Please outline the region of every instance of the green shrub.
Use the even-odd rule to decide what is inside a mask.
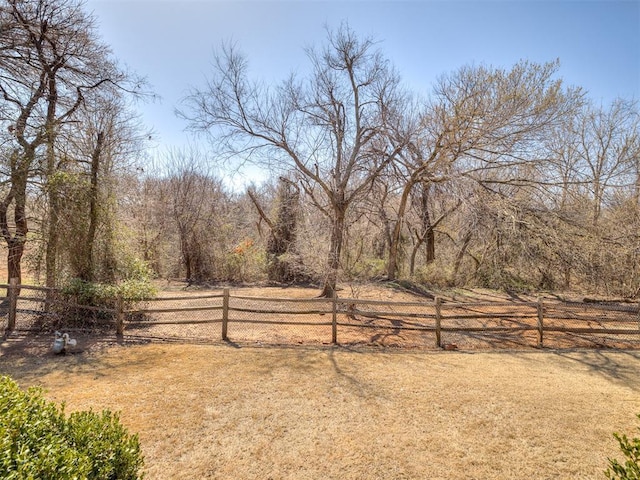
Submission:
[[[93,282],[88,282],[77,278],[73,278],[63,287],[62,291],[63,295],[74,296],[79,304],[85,305],[111,307],[115,306],[117,297],[121,297],[126,304],[132,304],[153,298],[157,295],[156,289],[150,281],[146,279],[128,279],[116,285]]]
[[[141,302],[154,298],[157,293],[155,286],[147,279],[128,279],[116,284],[106,284],[86,281],[73,277],[61,290],[61,298],[50,308],[58,314],[44,318],[40,329],[59,330],[72,328],[107,329],[113,328],[120,299],[125,310],[135,310]],[[83,306],[98,307],[95,309],[87,309]],[[133,314],[129,314],[129,319],[133,318]]]
[[[106,410],[99,414],[89,411],[73,413],[67,418],[64,413],[64,408],[44,399],[41,388],[33,388],[23,391],[8,376],[1,376],[0,381],[0,478],[7,480],[40,479],[132,480],[144,477],[141,471],[143,461],[137,435],[130,435],[120,423],[118,415]]]
[[[70,278],[62,288],[63,295],[74,297],[79,304],[101,307],[115,308],[118,297],[122,299],[127,306],[153,298],[157,295],[157,291],[151,280],[153,274],[146,262],[132,257],[127,261],[119,275],[119,281],[112,283],[104,283],[93,281],[88,281],[78,278]]]
[[[609,467],[605,473],[608,479],[629,480],[640,480],[640,438],[635,437],[630,439],[623,434],[614,433],[614,436],[619,443],[620,448],[626,460],[622,463],[615,459],[609,459]],[[640,415],[637,416],[640,420]]]

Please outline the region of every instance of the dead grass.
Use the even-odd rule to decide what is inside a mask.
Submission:
[[[608,456],[618,455],[612,431],[635,432],[635,413],[640,412],[640,351],[460,352],[351,351],[340,348],[238,348],[220,345],[155,344],[129,347],[116,346],[69,356],[0,354],[0,372],[13,376],[23,385],[43,385],[50,399],[67,404],[67,410],[108,408],[121,411],[124,423],[141,437],[149,479],[317,479],[321,478],[346,479],[513,479],[517,478],[600,479]]]

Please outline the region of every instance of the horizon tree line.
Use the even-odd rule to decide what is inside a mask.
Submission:
[[[640,292],[640,114],[635,99],[617,99],[609,105],[595,105],[581,88],[563,84],[558,61],[541,64],[522,61],[511,67],[463,66],[438,78],[428,95],[421,97],[403,85],[400,75],[371,38],[361,37],[346,24],[328,30],[325,43],[306,49],[310,69],[270,85],[250,75],[248,60],[235,45],[224,44],[215,56],[206,85],[193,86],[177,111],[191,129],[208,141],[189,149],[166,149],[152,166],[144,154],[151,135],[136,117],[133,101],[152,95],[143,79],[121,68],[97,35],[93,20],[77,0],[3,0],[0,7],[0,229],[7,248],[8,278],[21,278],[25,250],[31,271],[47,286],[58,286],[75,277],[90,282],[115,283],[149,271],[155,276],[199,282],[302,282],[318,284],[324,296],[332,296],[342,282],[378,279],[522,289],[579,289],[636,297]],[[230,159],[269,168],[273,178],[244,192],[232,192],[215,172]]]

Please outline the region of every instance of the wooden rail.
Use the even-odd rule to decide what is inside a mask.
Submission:
[[[136,326],[222,324],[221,339],[228,340],[228,324],[331,327],[331,343],[337,343],[340,329],[350,328],[434,333],[436,347],[443,347],[442,335],[448,333],[515,333],[535,331],[537,335],[537,345],[542,347],[547,333],[568,333],[584,335],[603,335],[640,337],[640,305],[608,305],[547,302],[540,299],[536,302],[458,303],[445,301],[440,297],[424,302],[393,302],[352,298],[277,298],[231,295],[229,289],[224,289],[221,294],[166,297],[146,300],[146,306],[126,309],[123,300],[119,298],[114,309],[66,303],[65,307],[109,314],[115,319],[116,334],[123,335],[127,328]],[[19,302],[42,303],[41,314],[46,314],[46,300],[26,293],[32,291],[46,292],[47,299],[52,289],[18,284],[14,281],[7,285],[0,285],[8,291],[6,333],[14,331],[21,311]],[[142,317],[157,314],[175,314],[201,312],[207,314],[206,318],[194,319],[132,319],[135,315]],[[156,308],[150,304],[174,301],[189,303],[197,300],[213,302],[200,305]],[[309,316],[321,317],[326,315],[328,319],[316,321],[307,320]],[[307,316],[299,320],[293,318]]]

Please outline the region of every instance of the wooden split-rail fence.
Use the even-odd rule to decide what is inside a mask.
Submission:
[[[510,346],[524,345],[541,347],[606,346],[640,347],[640,304],[592,304],[554,301],[550,300],[470,303],[447,301],[439,297],[429,301],[397,302],[351,298],[276,298],[243,296],[226,289],[214,294],[202,294],[155,298],[134,306],[128,306],[121,299],[111,308],[81,305],[51,289],[11,283],[0,287],[7,289],[7,296],[3,304],[6,332],[61,329],[73,330],[107,328],[119,336],[163,338],[195,338],[238,342],[279,343],[366,343],[403,346],[428,346],[446,349],[485,344],[499,348],[500,342]],[[84,312],[83,318],[93,318],[89,323],[78,322],[78,311]],[[74,312],[75,321],[65,317],[65,312]]]

